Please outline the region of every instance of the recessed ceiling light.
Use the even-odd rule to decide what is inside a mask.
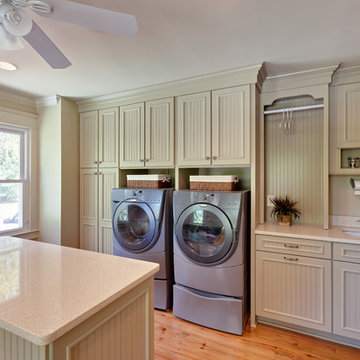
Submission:
[[[19,68],[15,65],[11,63],[3,61],[0,61],[0,69],[9,71],[13,71],[18,69]]]

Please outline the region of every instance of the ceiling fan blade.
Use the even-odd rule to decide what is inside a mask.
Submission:
[[[136,18],[134,16],[118,12],[69,1],[63,0],[49,0],[48,3],[52,5],[53,11],[49,14],[43,13],[39,13],[39,15],[56,19],[61,21],[75,24],[105,32],[130,37],[135,35],[138,29]]]
[[[38,53],[52,68],[57,69],[63,69],[69,67],[71,63],[56,46],[49,38],[40,28],[34,21],[33,24],[31,32],[23,37]]]

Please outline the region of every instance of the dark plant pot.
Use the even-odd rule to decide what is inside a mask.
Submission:
[[[284,226],[290,226],[291,224],[291,215],[282,215],[284,216],[277,215],[277,221],[279,225]]]

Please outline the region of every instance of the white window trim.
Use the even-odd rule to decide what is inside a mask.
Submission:
[[[23,197],[23,206],[25,215],[23,219],[23,225],[21,229],[19,228],[7,231],[0,232],[0,236],[10,236],[21,235],[26,236],[28,234],[37,236],[38,228],[38,205],[38,146],[38,117],[36,114],[0,106],[0,127],[8,127],[12,129],[26,130],[25,141],[25,156],[27,167],[23,170],[25,171],[27,180],[24,186]]]

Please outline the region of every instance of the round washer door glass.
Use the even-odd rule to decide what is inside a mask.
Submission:
[[[154,238],[155,234],[156,221],[153,213],[149,206],[145,203],[139,202],[140,203],[126,201],[119,205],[115,212],[113,220],[113,228],[115,237],[120,246],[121,246],[127,250],[134,251],[140,251],[148,247]]]
[[[186,255],[191,259],[199,263],[208,264],[215,263],[223,259],[229,252],[233,244],[232,227],[228,217],[218,208],[210,204],[198,204],[190,206],[180,216],[176,226],[176,233],[178,244]]]

